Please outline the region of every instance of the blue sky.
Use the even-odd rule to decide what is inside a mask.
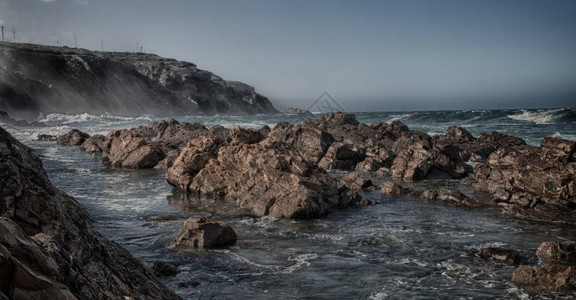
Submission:
[[[558,107],[574,107],[576,102],[576,1],[543,0],[455,1],[430,0],[376,1],[280,1],[238,0],[234,1],[68,0],[0,0],[0,21],[5,27],[7,39],[15,27],[18,41],[53,45],[57,44],[73,46],[76,34],[79,47],[100,50],[102,39],[106,51],[134,51],[137,44],[162,56],[189,61],[228,80],[238,80],[252,85],[280,108],[292,106],[306,107],[326,90],[348,111]]]

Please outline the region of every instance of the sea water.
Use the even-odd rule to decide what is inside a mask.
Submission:
[[[336,211],[319,220],[289,220],[264,217],[256,218],[238,213],[219,213],[213,218],[228,222],[238,234],[237,245],[224,249],[182,253],[167,247],[188,216],[195,215],[208,215],[213,208],[220,209],[218,202],[200,203],[165,182],[165,171],[112,169],[102,166],[100,154],[88,154],[76,147],[57,146],[54,142],[37,142],[38,134],[63,134],[74,128],[93,134],[105,134],[114,129],[132,128],[162,119],[149,115],[133,118],[118,117],[110,114],[95,116],[88,114],[75,115],[52,114],[38,118],[47,128],[27,128],[1,125],[40,155],[52,182],[62,190],[74,196],[89,212],[98,231],[126,248],[150,268],[158,260],[176,265],[179,272],[175,277],[160,277],[161,281],[186,299],[426,299],[435,298],[468,299],[503,298],[520,299],[556,299],[556,294],[533,294],[516,287],[509,281],[515,267],[479,259],[470,253],[484,247],[514,248],[520,252],[523,264],[541,264],[534,252],[542,241],[576,241],[576,231],[571,227],[505,217],[492,210],[480,209],[465,209],[426,202],[416,198],[382,196],[379,191],[365,192],[363,197],[376,201],[378,205]],[[433,135],[445,132],[448,126],[457,125],[465,128],[475,135],[497,131],[523,138],[528,144],[537,145],[543,137],[550,135],[576,141],[576,108],[531,110],[490,110],[356,113],[357,119],[364,123],[399,120],[413,129]],[[198,122],[207,126],[222,125],[229,128],[240,126],[258,128],[284,121],[296,124],[314,116],[290,115],[258,115],[241,117],[225,116],[202,117],[194,116],[176,116],[179,121]],[[457,187],[457,180],[419,182],[420,186],[429,187],[441,185]],[[575,295],[565,295],[560,298],[571,298]],[[378,184],[383,179],[372,178]]]

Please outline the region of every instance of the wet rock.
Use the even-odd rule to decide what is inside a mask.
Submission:
[[[230,145],[247,144],[254,144],[260,142],[264,138],[260,131],[249,128],[237,127],[231,130],[230,135],[231,139],[229,143]]]
[[[214,248],[228,246],[234,244],[236,241],[236,234],[232,228],[226,223],[212,220],[206,217],[200,216],[195,216],[189,218],[184,225],[171,245],[180,250],[196,250],[204,248]]]
[[[355,146],[351,144],[347,144],[339,142],[335,142],[337,143],[332,143],[321,160],[318,163],[319,166],[325,169],[329,170],[333,169],[346,170],[353,170],[360,161],[364,160],[365,156],[365,149],[360,149]]]
[[[333,136],[323,129],[316,126],[310,126],[305,124],[293,126],[283,126],[282,124],[278,124],[269,134],[266,141],[270,144],[277,143],[283,143],[288,145],[300,156],[305,160],[312,163],[318,163],[322,158],[334,140]]]
[[[572,266],[567,266],[548,264],[540,266],[531,266],[521,265],[513,272],[512,279],[512,283],[524,288],[535,291],[562,292],[572,291],[576,290],[576,269]]]
[[[158,162],[154,167],[154,168],[159,169],[166,170],[172,166],[175,160],[176,160],[180,153],[180,151],[176,149],[171,149],[167,148],[169,149],[162,149],[166,156],[165,157],[165,158]]]
[[[170,121],[161,121],[157,126],[157,135],[155,141],[164,143],[170,146],[180,147],[184,147],[188,142],[200,136],[208,134],[208,129],[204,125],[197,123],[191,123],[183,122],[181,123],[173,119],[168,120]]]
[[[373,187],[373,184],[371,180],[367,178],[365,178],[354,172],[349,172],[351,173],[346,174],[341,180],[342,183],[351,190],[358,191],[367,190]]]
[[[102,159],[103,163],[114,167],[129,168],[152,168],[165,158],[166,156],[161,147],[158,143],[150,142],[136,133],[128,130],[114,130],[107,135],[103,145],[104,146]]]
[[[168,277],[177,275],[178,271],[177,267],[169,263],[164,262],[160,261],[158,261],[153,264],[153,269],[158,276],[166,276]]]
[[[102,152],[104,148],[104,144],[105,136],[99,134],[95,134],[84,141],[80,146],[80,148],[86,152],[91,153]]]
[[[496,260],[508,265],[513,265],[518,264],[520,260],[520,256],[518,251],[512,249],[496,248],[490,247],[488,248],[483,248],[475,252],[475,256],[476,255],[483,259],[488,260]]]
[[[38,141],[48,141],[53,142],[57,141],[58,137],[53,135],[41,134],[39,135],[38,136]]]
[[[381,193],[385,195],[409,195],[412,191],[409,189],[403,187],[393,182],[383,182],[381,186]]]
[[[431,201],[436,202],[453,205],[466,208],[481,208],[486,207],[486,204],[469,197],[457,190],[449,189],[445,188],[441,188],[436,190],[412,191],[411,195]]]
[[[492,153],[486,163],[477,165],[474,169],[475,191],[489,194],[502,208],[503,214],[552,221],[575,222],[574,206],[576,208],[576,162],[564,151],[557,151],[553,145],[567,145],[571,142],[554,138],[546,139],[545,147],[537,147],[525,145],[519,145],[501,148]]]
[[[64,135],[58,137],[57,139],[57,143],[58,145],[69,146],[77,146],[81,145],[84,141],[90,137],[88,134],[76,129],[73,129]]]
[[[42,166],[42,162],[30,149],[13,138],[0,127],[0,216],[0,288],[0,299],[119,299],[128,296],[134,299],[179,299],[179,297],[162,285],[145,266],[117,244],[103,237],[94,229],[89,216],[73,198],[60,191],[51,184]]]
[[[305,110],[305,109],[290,107],[292,108],[288,108],[283,112],[286,114],[307,115],[312,115],[312,114],[309,110]]]
[[[253,144],[244,143],[236,145],[229,145],[209,137],[200,137],[189,143],[167,173],[167,181],[177,187],[204,197],[219,198],[234,202],[238,206],[252,210],[255,215],[292,218],[313,218],[325,215],[335,208],[350,206],[361,198],[346,188],[339,187],[338,182],[324,171],[297,154],[297,147],[278,140],[274,131],[283,129],[274,129],[268,138],[259,143]]]
[[[552,261],[558,261],[574,263],[576,262],[576,243],[568,242],[542,242],[537,251],[537,255],[542,259]]]

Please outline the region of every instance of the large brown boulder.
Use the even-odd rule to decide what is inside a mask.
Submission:
[[[501,148],[492,153],[486,163],[477,165],[474,169],[474,187],[477,192],[487,193],[503,207],[503,213],[516,216],[555,221],[576,222],[576,215],[573,210],[576,205],[576,161],[569,147],[567,152],[559,149],[566,149],[566,145],[570,145],[575,142],[554,138],[546,138],[541,147],[519,145]]]
[[[103,155],[102,157],[103,163],[113,167],[128,168],[152,168],[165,158],[166,155],[158,143],[149,141],[132,131],[124,130],[114,130],[107,135],[106,139],[103,143]]]
[[[129,252],[100,235],[93,227],[88,215],[75,199],[60,191],[51,184],[43,168],[41,160],[28,149],[0,127],[0,299],[121,299],[128,297],[135,299],[179,299],[176,295],[161,284],[144,265],[134,258]]]
[[[576,268],[572,266],[567,266],[548,264],[540,266],[531,266],[521,265],[513,272],[512,279],[512,283],[530,290],[537,291],[567,292],[576,290]]]
[[[431,138],[427,135],[422,133],[415,133],[409,136],[401,136],[396,142],[392,150],[397,155],[392,164],[391,170],[394,177],[406,180],[419,180],[424,179],[432,167],[434,162],[432,144]]]
[[[250,209],[255,215],[291,218],[313,218],[325,215],[335,208],[349,206],[359,200],[359,196],[344,187],[339,187],[338,182],[322,169],[314,165],[298,154],[298,147],[278,140],[274,131],[283,129],[275,129],[270,136],[259,143],[252,144],[244,143],[233,145],[208,137],[200,137],[190,142],[167,172],[167,181],[174,186],[205,197],[216,198],[236,203],[239,207]]]
[[[186,221],[183,227],[179,232],[177,236],[170,245],[180,250],[197,250],[205,248],[215,248],[227,246],[234,244],[237,238],[233,229],[226,222],[215,221],[203,216],[193,216]]]
[[[57,138],[57,143],[58,145],[69,146],[77,146],[81,145],[84,141],[90,137],[90,135],[81,131],[77,129],[72,129],[72,130],[65,134]]]
[[[557,261],[568,262],[572,263],[576,262],[576,243],[568,242],[542,242],[537,251],[537,255],[542,259],[550,261]]]

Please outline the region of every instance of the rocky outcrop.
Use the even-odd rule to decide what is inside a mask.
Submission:
[[[499,261],[507,265],[514,265],[519,263],[520,259],[519,252],[513,249],[509,249],[497,248],[490,247],[488,248],[483,248],[475,252],[474,254],[485,260],[494,260]]]
[[[513,272],[512,279],[513,283],[529,290],[537,291],[560,292],[576,291],[576,268],[572,266],[567,266],[548,264],[541,266],[530,266],[522,265]]]
[[[82,145],[83,142],[90,137],[90,135],[81,131],[77,129],[72,129],[72,130],[65,134],[57,138],[57,143],[58,145],[67,146],[77,146]]]
[[[255,215],[291,218],[311,218],[323,216],[336,208],[349,206],[360,200],[358,195],[349,191],[346,187],[339,187],[338,182],[322,169],[310,163],[297,152],[295,145],[277,140],[274,134],[275,129],[269,137],[259,142],[252,138],[254,134],[237,134],[248,139],[233,139],[231,144],[216,138],[202,136],[190,142],[167,172],[167,181],[178,188],[206,197],[219,199],[236,203],[239,207],[250,209]],[[238,132],[251,131],[246,129],[237,129]]]
[[[205,248],[215,248],[227,246],[234,244],[237,238],[235,232],[227,223],[213,220],[202,216],[194,216],[187,219],[187,220],[175,239],[172,241],[171,245],[177,249],[182,250],[197,250]]]
[[[158,143],[151,142],[140,136],[136,132],[125,130],[114,130],[107,135],[106,139],[103,143],[103,153],[102,157],[103,163],[113,167],[128,168],[153,168],[167,156]]]
[[[61,192],[50,183],[39,158],[0,127],[0,299],[118,299],[128,297],[135,299],[178,299],[176,295],[161,284],[141,263],[131,256],[129,252],[103,237],[95,231],[87,214],[73,198]]]
[[[137,116],[145,114],[152,114],[156,116],[214,114],[236,114],[278,113],[267,98],[255,92],[254,88],[243,83],[224,80],[212,73],[198,68],[192,63],[163,58],[153,54],[122,52],[101,52],[63,47],[53,47],[28,44],[0,43],[0,109],[9,113],[14,117],[26,119],[35,119],[39,113],[48,114],[54,112],[74,114],[88,112],[95,114],[111,113],[124,116]]]
[[[0,123],[16,126],[23,127],[45,127],[45,124],[37,122],[29,122],[22,120],[17,120],[11,117],[8,113],[4,111],[0,111]]]
[[[540,147],[524,145],[518,145],[501,148],[492,153],[486,163],[478,165],[474,168],[474,187],[477,192],[487,193],[501,206],[504,214],[521,217],[553,221],[576,222],[576,216],[573,209],[576,205],[576,158],[575,154],[576,142],[564,140],[558,138],[548,137],[543,140]]]
[[[284,114],[304,115],[312,115],[312,113],[308,110],[300,108],[297,108],[291,107],[284,110]]]
[[[84,141],[80,146],[80,148],[86,152],[90,153],[94,153],[101,152],[104,150],[105,146],[104,147],[105,136],[98,134],[94,134],[96,135],[91,136]]]
[[[550,261],[576,263],[576,243],[568,242],[543,242],[537,250],[537,254],[542,260]]]
[[[446,204],[466,208],[480,208],[489,207],[486,203],[467,196],[458,190],[445,188],[442,188],[430,190],[418,190],[407,188],[393,182],[384,182],[381,186],[381,193],[384,195],[398,196],[399,195],[406,195],[434,202]]]
[[[135,132],[144,137],[152,139],[157,142],[161,142],[172,147],[179,147],[183,148],[188,142],[200,136],[208,134],[209,130],[204,125],[197,123],[191,123],[183,122],[181,123],[173,119],[166,121],[154,122],[147,125],[132,129]]]
[[[365,190],[372,189],[374,186],[371,179],[365,178],[359,175],[359,174],[355,172],[351,172],[347,174],[341,179],[342,183],[351,190],[357,191],[361,191]]]

